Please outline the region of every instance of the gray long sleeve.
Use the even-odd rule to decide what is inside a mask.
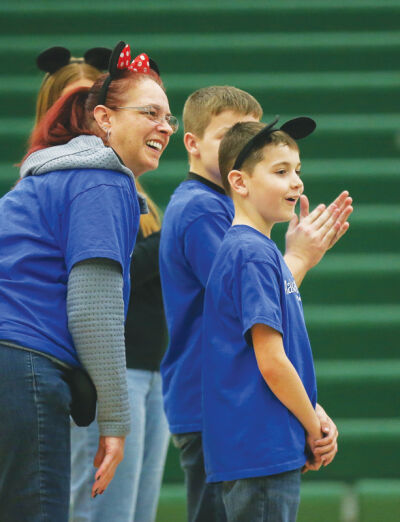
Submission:
[[[98,399],[97,416],[100,434],[104,436],[126,436],[130,430],[130,416],[126,374],[124,323],[123,281],[120,265],[116,262],[108,259],[87,259],[77,264],[71,270],[68,281],[67,304],[68,325],[80,361],[89,374],[96,387]]]

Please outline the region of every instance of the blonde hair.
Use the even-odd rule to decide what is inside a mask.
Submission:
[[[46,73],[42,82],[38,95],[36,106],[36,111],[35,128],[44,115],[48,110],[60,97],[64,89],[70,84],[79,80],[84,79],[92,80],[94,84],[98,78],[103,74],[100,70],[86,63],[82,59],[82,62],[78,61],[68,64],[51,74]],[[147,202],[149,209],[149,213],[141,215],[140,220],[140,229],[144,237],[160,230],[161,224],[160,212],[157,206],[146,193],[137,179],[135,182],[138,191],[146,197]],[[72,57],[71,60],[81,60]]]
[[[62,67],[54,73],[46,73],[40,87],[36,104],[36,110],[35,127],[39,122],[48,110],[60,97],[65,87],[72,83],[83,79],[87,79],[95,82],[102,73],[96,68],[82,61],[83,62],[74,62]],[[77,60],[72,57],[71,60]]]
[[[197,137],[202,138],[205,131],[210,122],[212,117],[217,115],[226,110],[230,110],[243,115],[251,115],[258,119],[261,119],[263,112],[260,104],[254,97],[245,91],[232,86],[210,86],[198,90],[191,94],[184,104],[183,115],[184,131],[194,133]]]
[[[155,232],[159,231],[161,228],[161,222],[160,211],[158,207],[152,200],[145,191],[137,178],[135,182],[137,190],[146,197],[147,204],[149,208],[149,214],[142,214],[140,217],[140,229],[144,237],[148,236]]]

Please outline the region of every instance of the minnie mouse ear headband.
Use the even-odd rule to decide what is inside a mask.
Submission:
[[[53,74],[61,68],[71,63],[85,63],[94,67],[101,71],[106,70],[107,69],[111,54],[111,49],[100,47],[92,48],[86,51],[83,58],[71,59],[71,53],[67,48],[63,47],[55,46],[42,51],[37,57],[36,62],[39,69],[50,74]]]
[[[304,138],[314,131],[316,127],[316,122],[312,119],[308,117],[299,117],[289,120],[279,128],[274,128],[279,119],[277,115],[272,122],[268,124],[258,133],[250,139],[240,152],[231,170],[239,170],[252,151],[260,149],[268,142],[270,134],[277,130],[281,130],[296,140]]]
[[[149,74],[150,70],[151,69],[159,75],[160,74],[159,69],[156,63],[144,53],[139,54],[131,63],[131,53],[130,46],[121,40],[114,48],[111,55],[108,66],[108,70],[109,74],[103,84],[99,94],[98,105],[104,105],[106,100],[108,89],[111,82],[119,77],[121,71],[128,69],[132,71],[147,74]]]

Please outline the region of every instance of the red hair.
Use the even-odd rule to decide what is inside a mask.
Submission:
[[[22,161],[34,152],[49,147],[63,144],[80,135],[96,135],[96,129],[93,111],[97,104],[100,90],[107,75],[101,75],[91,88],[85,87],[79,87],[59,98],[43,117],[31,133],[28,150]],[[123,104],[128,91],[138,83],[146,79],[150,79],[154,81],[164,89],[162,82],[159,76],[151,70],[149,74],[137,73],[130,71],[124,71],[118,79],[112,81],[109,87],[106,100],[106,106],[113,108]]]
[[[89,91],[89,87],[78,87],[57,100],[46,113],[32,132],[30,137],[28,150],[22,161],[23,161],[32,153],[45,148],[66,143],[76,136],[93,133],[88,124],[88,120],[85,113],[85,103],[87,99]]]

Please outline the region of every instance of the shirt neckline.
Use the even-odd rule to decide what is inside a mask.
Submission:
[[[211,181],[193,172],[189,171],[186,180],[195,180],[200,182],[217,192],[221,194],[226,195],[226,194],[225,190],[218,185]]]

